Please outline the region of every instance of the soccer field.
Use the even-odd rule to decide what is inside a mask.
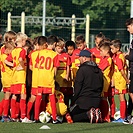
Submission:
[[[31,123],[29,124],[13,122],[6,122],[4,123],[0,122],[0,133],[45,133],[43,132],[48,133],[90,133],[121,133],[119,132],[126,133],[132,133],[133,131],[133,125],[125,125],[122,123],[117,124],[115,123],[105,123],[99,124],[81,123],[76,123],[70,124],[66,123],[60,124],[54,124],[50,123],[46,124],[40,123]],[[45,125],[46,125],[51,129],[38,129],[41,127]],[[118,109],[119,101],[118,103],[118,98],[117,95],[115,98],[117,107]],[[0,93],[0,100],[2,99],[3,95],[3,93]]]
[[[46,124],[38,123],[27,124],[21,123],[14,123],[10,122],[8,123],[0,123],[0,133],[45,133],[43,132],[48,133],[90,133],[121,133],[119,132],[126,133],[132,133],[133,131],[133,125],[125,125],[121,123],[122,124],[108,123],[99,124],[81,123],[77,123],[69,124],[65,123],[61,124],[55,124],[55,125],[50,123],[45,125],[50,126],[50,129],[38,129],[42,126]]]

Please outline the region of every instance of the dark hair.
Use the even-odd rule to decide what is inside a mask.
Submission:
[[[122,49],[121,48],[122,44],[120,40],[118,39],[114,40],[111,41],[111,45],[112,45],[116,48]]]
[[[38,41],[38,38],[41,36],[36,36],[38,37],[35,37],[33,41],[33,45],[37,45]]]
[[[127,19],[125,25],[126,23],[126,26],[133,24],[133,18],[128,18],[130,19]]]
[[[109,50],[110,53],[111,49],[110,46],[111,42],[107,41],[101,41],[99,45],[99,48],[103,47],[101,48]]]
[[[47,38],[48,45],[53,45],[53,44],[58,42],[58,40],[57,36],[51,35]]]
[[[75,43],[72,41],[67,41],[65,44],[66,51],[68,51],[68,47],[71,46],[73,46],[74,50],[75,48]]]
[[[37,42],[39,46],[40,44],[40,46],[45,44],[46,42],[47,44],[47,37],[43,36],[39,36],[38,38],[38,42]]]
[[[28,47],[27,54],[31,53],[29,52],[33,50],[34,50],[34,46],[32,41],[29,37],[26,41],[25,46],[23,47]]]
[[[75,43],[78,44],[86,42],[85,41],[85,39],[83,35],[78,35],[76,38]]]
[[[103,33],[101,32],[95,36],[95,40],[96,38],[100,38],[105,39],[105,37]]]

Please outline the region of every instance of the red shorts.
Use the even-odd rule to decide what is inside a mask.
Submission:
[[[60,88],[59,92],[60,90],[63,94],[68,96],[73,95],[73,88],[71,87],[60,87]]]
[[[129,91],[127,89],[123,90],[122,89],[122,93],[119,93],[119,90],[115,89],[115,95],[121,94],[125,94]]]
[[[4,87],[3,90],[4,94],[6,92],[10,92],[10,87]]]
[[[52,94],[52,88],[44,87],[38,87],[38,93],[45,94]]]
[[[15,85],[11,85],[11,93],[14,94],[26,94],[26,89],[25,84],[13,84]]]
[[[31,94],[36,96],[38,93],[38,88],[36,88],[32,87],[31,92]]]

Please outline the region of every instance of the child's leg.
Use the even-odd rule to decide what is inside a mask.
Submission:
[[[3,114],[4,116],[8,116],[9,106],[9,101],[10,103],[9,99],[11,94],[10,92],[5,92],[4,98],[5,100],[4,101],[3,110]]]
[[[110,122],[109,113],[109,107],[108,103],[107,98],[103,97],[101,101],[100,108],[102,116],[103,121]]]
[[[24,119],[26,115],[26,94],[21,94],[20,104],[21,118]]]
[[[0,116],[2,116],[3,111],[4,99],[2,99],[2,101],[0,103]]]
[[[108,98],[110,106],[110,114],[111,118],[114,118],[115,110],[115,103],[114,96],[112,96],[108,97]]]
[[[13,94],[11,101],[11,118],[15,119],[16,117],[16,98],[18,98],[14,95]]]
[[[39,120],[40,107],[42,96],[41,92],[40,94],[39,92],[37,96],[36,95],[35,106],[35,114],[34,118],[35,120]]]
[[[56,120],[56,105],[55,94],[51,94],[49,95],[51,106],[52,112],[52,116],[53,120]]]
[[[32,108],[34,101],[35,103],[36,96],[35,95],[31,95],[31,97],[28,102],[27,107],[27,118],[30,119],[30,112]]]
[[[127,103],[125,98],[125,94],[119,94],[120,104],[120,114],[122,119],[126,118],[127,108]]]

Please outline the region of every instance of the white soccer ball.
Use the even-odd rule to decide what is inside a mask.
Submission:
[[[117,120],[120,118],[120,111],[117,111],[114,115],[114,119]]]
[[[39,115],[39,118],[40,122],[44,123],[48,123],[51,119],[51,115],[47,112],[42,111]]]

